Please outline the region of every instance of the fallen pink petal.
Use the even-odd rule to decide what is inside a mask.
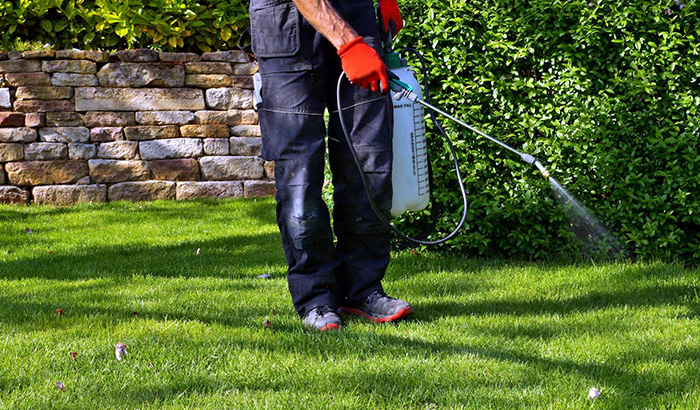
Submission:
[[[120,342],[115,345],[115,355],[117,359],[117,360],[121,361],[126,354],[127,345],[124,345],[126,344]]]
[[[597,388],[593,387],[589,390],[588,396],[588,400],[594,400],[598,398],[600,394],[600,392]]]

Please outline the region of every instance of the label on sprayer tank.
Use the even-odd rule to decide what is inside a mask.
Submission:
[[[429,196],[429,171],[428,160],[427,143],[425,135],[425,130],[424,109],[420,104],[412,103],[414,114],[414,137],[412,135],[414,156],[414,164],[418,186],[418,196]]]

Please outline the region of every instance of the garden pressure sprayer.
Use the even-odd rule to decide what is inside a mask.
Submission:
[[[341,126],[352,155],[357,166],[372,208],[379,219],[400,237],[419,245],[434,245],[443,243],[455,236],[464,224],[468,209],[467,196],[459,169],[459,164],[453,143],[437,120],[435,113],[439,114],[516,154],[526,163],[535,166],[547,180],[550,176],[549,171],[531,155],[519,151],[475,128],[429,103],[427,71],[423,57],[417,50],[406,48],[400,54],[411,52],[419,58],[422,66],[425,93],[424,97],[414,71],[399,54],[391,51],[390,44],[385,43],[386,56],[385,60],[390,78],[390,88],[393,93],[393,150],[392,185],[393,193],[391,215],[399,215],[407,211],[420,211],[428,207],[430,195],[430,165],[425,134],[426,125],[423,107],[429,108],[432,120],[444,138],[451,152],[457,181],[461,191],[463,202],[463,212],[459,223],[449,234],[435,241],[428,241],[410,237],[393,226],[378,208],[371,195],[368,181],[354,147],[343,119],[340,101],[340,89],[346,73],[342,73],[338,81],[336,97]]]

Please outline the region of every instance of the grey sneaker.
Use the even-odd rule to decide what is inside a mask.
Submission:
[[[339,312],[345,315],[353,314],[367,317],[371,321],[376,323],[395,322],[404,319],[413,313],[413,310],[407,302],[387,296],[384,292],[376,291],[371,294],[357,307],[349,307],[341,306]]]
[[[310,310],[306,317],[302,320],[305,327],[318,331],[334,330],[338,330],[341,324],[341,320],[336,311],[326,306],[319,307],[316,307]]]

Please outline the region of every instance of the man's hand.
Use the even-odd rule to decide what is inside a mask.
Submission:
[[[389,81],[386,66],[378,53],[371,47],[365,43],[362,37],[357,37],[340,48],[337,52],[341,59],[341,64],[344,71],[351,83],[376,92],[380,90],[384,93],[388,92],[389,88]]]
[[[392,36],[394,36],[403,28],[403,24],[400,12],[398,7],[397,0],[379,0],[378,4],[379,12],[379,17],[381,20],[383,31],[382,35],[385,39],[391,30]]]

